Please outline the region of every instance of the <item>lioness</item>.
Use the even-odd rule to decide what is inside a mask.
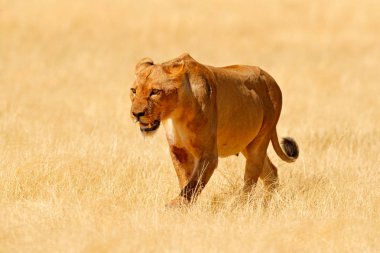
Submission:
[[[282,106],[282,95],[279,87],[273,78],[267,73],[258,67],[238,65],[223,67],[215,67],[204,65],[196,61],[188,54],[183,54],[177,58],[161,64],[154,64],[151,59],[145,58],[138,62],[135,69],[136,78],[131,89],[131,117],[139,123],[141,132],[145,135],[152,133],[157,130],[162,122],[164,126],[172,160],[177,174],[181,190],[178,197],[169,202],[169,206],[185,205],[191,203],[206,185],[218,164],[218,156],[223,157],[242,153],[246,159],[243,190],[249,192],[260,177],[269,191],[273,191],[278,182],[277,168],[272,164],[267,155],[267,150],[270,140],[278,157],[287,162],[293,162],[298,156],[298,146],[292,138],[284,138],[282,142],[283,151],[279,144],[276,129]]]

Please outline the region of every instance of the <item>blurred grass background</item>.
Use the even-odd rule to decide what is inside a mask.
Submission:
[[[379,159],[380,115],[379,108],[380,18],[380,2],[372,0],[326,1],[311,2],[294,0],[242,1],[131,1],[123,0],[63,1],[47,0],[11,1],[1,0],[0,5],[0,252],[192,252],[196,251],[219,252],[249,251],[284,252],[375,252],[379,250],[380,220]],[[223,159],[198,203],[189,211],[168,211],[163,209],[164,204],[179,192],[162,128],[155,137],[144,139],[129,118],[129,86],[134,80],[134,64],[146,55],[159,63],[173,58],[186,51],[202,63],[217,66],[236,64],[258,65],[270,73],[281,86],[284,98],[283,111],[278,127],[279,136],[292,135],[300,144],[301,156],[296,164],[285,164],[269,149],[269,156],[279,168],[281,187],[267,210],[260,205],[261,185],[257,190],[253,203],[240,203],[236,192],[242,185],[244,161],[242,157]]]

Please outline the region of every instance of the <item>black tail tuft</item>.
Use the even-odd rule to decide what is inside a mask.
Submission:
[[[282,139],[281,145],[287,156],[288,156],[295,159],[298,158],[299,154],[299,149],[297,144],[294,139],[293,139],[289,137],[286,137]]]

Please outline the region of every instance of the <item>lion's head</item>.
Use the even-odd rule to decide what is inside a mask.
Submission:
[[[135,70],[136,78],[132,86],[130,95],[132,103],[131,110],[131,117],[137,122],[139,122],[141,132],[144,134],[149,134],[155,132],[159,127],[161,121],[166,119],[175,111],[178,100],[179,90],[182,87],[183,77],[184,62],[180,60],[161,64],[154,64],[152,60],[148,58],[143,58],[136,66]]]

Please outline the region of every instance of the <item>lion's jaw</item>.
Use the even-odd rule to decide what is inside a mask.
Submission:
[[[139,122],[140,130],[143,135],[149,135],[153,134],[157,131],[159,127],[161,122],[160,119],[156,119],[151,123],[144,123],[140,120]]]

